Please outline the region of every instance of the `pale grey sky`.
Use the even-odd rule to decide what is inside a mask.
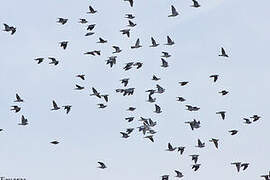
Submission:
[[[255,180],[270,170],[267,139],[269,132],[269,70],[268,49],[270,24],[267,18],[270,14],[269,9],[270,2],[265,0],[260,1],[242,0],[200,0],[201,8],[191,8],[191,0],[182,1],[168,0],[163,1],[149,0],[135,0],[133,9],[124,0],[62,1],[21,1],[15,0],[2,2],[0,8],[0,22],[16,26],[17,32],[12,36],[4,31],[0,33],[1,59],[0,63],[1,121],[0,128],[4,129],[0,134],[0,141],[2,145],[0,149],[0,176],[43,180],[48,179],[95,179],[99,180],[112,179],[160,179],[160,175],[169,174],[171,180],[175,175],[174,170],[180,170],[185,175],[184,179],[208,179]],[[138,120],[141,116],[150,117],[159,124],[155,127],[154,144],[143,138],[136,128],[129,139],[122,139],[119,132],[129,127],[137,127],[141,124]],[[155,87],[157,83],[166,89],[165,94],[154,94],[163,111],[160,115],[153,113],[155,105],[146,102],[148,94],[144,91]],[[121,94],[115,93],[115,89],[123,87],[119,80],[126,77],[131,78],[128,87],[135,87],[135,94],[124,98]],[[126,28],[128,20],[124,18],[125,13],[132,13],[137,17],[133,20],[138,25],[131,30],[131,38],[124,37],[118,30]],[[96,104],[105,102],[97,98],[89,96],[91,87],[109,95],[108,108],[98,109]],[[123,50],[118,56],[116,65],[112,68],[104,63],[113,51],[112,45],[120,46]],[[86,26],[78,23],[79,18],[85,18],[91,23],[96,23],[95,35],[85,38]],[[25,101],[20,112],[16,114],[9,110],[18,92]],[[60,105],[72,104],[72,110],[67,116],[63,109],[55,112],[50,112],[53,99]],[[186,146],[186,150],[182,156],[175,152],[165,152],[168,141],[177,146]],[[250,166],[246,171],[238,173],[230,163],[235,161],[249,162]],[[138,70],[132,69],[126,72],[122,69],[126,63],[132,61],[140,61],[144,63],[142,68]],[[167,51],[173,56],[168,59],[169,65],[167,69],[161,68],[160,56],[162,51]],[[191,169],[192,162],[189,154],[200,154],[198,163],[202,164],[200,169],[195,172]],[[201,121],[202,127],[193,132],[185,122],[194,118]],[[243,124],[242,117],[249,117],[255,114],[261,115],[262,119],[250,125]],[[181,15],[174,18],[168,18],[171,4],[175,6]],[[101,49],[102,56],[84,56],[83,52]],[[197,112],[189,112],[184,109],[187,103],[202,108]],[[151,35],[162,45],[155,48],[149,48]],[[60,61],[58,66],[49,65],[48,56],[54,56]],[[218,56],[221,46],[225,48],[230,57],[226,59]],[[18,126],[22,114],[30,121],[28,126]],[[218,150],[208,141],[212,138],[219,138],[220,145]],[[177,43],[171,47],[165,46],[167,34]],[[68,23],[62,26],[56,23],[58,17],[69,18]],[[207,143],[204,149],[195,148],[198,138]],[[89,4],[99,11],[94,15],[86,14]],[[141,40],[142,48],[131,50],[137,38]],[[58,42],[65,40],[69,41],[67,50],[60,48]],[[103,161],[109,168],[102,170],[97,168],[97,161]],[[222,110],[228,111],[224,121],[215,113]],[[208,77],[212,74],[220,74],[220,79],[215,83]],[[82,91],[74,91],[75,83],[87,87]],[[39,65],[33,60],[38,57],[46,57],[45,61]],[[74,76],[81,73],[86,74],[86,80],[82,81]],[[183,103],[176,102],[176,96],[182,96],[188,100]],[[232,136],[227,132],[232,129],[238,129],[240,134]],[[107,44],[97,44],[99,36],[109,41]],[[151,80],[153,73],[162,78],[158,83]],[[229,94],[223,97],[217,92],[224,89],[228,90]],[[124,118],[130,116],[135,116],[135,121],[127,123]],[[180,87],[178,81],[191,81],[187,86]],[[133,113],[125,110],[130,106],[138,107]],[[53,140],[61,141],[58,145],[49,144]]]

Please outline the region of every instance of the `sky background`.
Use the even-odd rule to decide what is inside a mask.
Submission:
[[[0,22],[15,26],[18,30],[13,36],[5,32],[1,32],[0,89],[1,94],[0,103],[0,128],[4,129],[0,134],[0,176],[43,180],[48,179],[95,179],[100,180],[109,179],[158,179],[165,174],[175,176],[174,170],[180,170],[185,175],[184,179],[207,179],[256,180],[269,171],[269,144],[267,139],[269,135],[269,90],[270,64],[268,56],[270,24],[267,19],[270,15],[269,8],[270,2],[265,0],[257,1],[245,0],[200,0],[201,8],[191,8],[191,0],[182,1],[168,0],[163,1],[149,0],[135,0],[133,9],[124,0],[36,1],[32,0],[22,1],[2,1],[0,8]],[[150,142],[136,129],[128,139],[123,139],[119,132],[131,127],[135,128],[142,124],[137,120],[142,116],[157,121],[155,143]],[[154,94],[163,112],[159,114],[154,114],[154,104],[146,102],[148,95],[145,90],[155,88],[157,83],[166,89],[163,94]],[[98,109],[97,104],[105,101],[89,95],[92,86],[103,94],[110,94],[108,108]],[[119,80],[123,78],[131,78],[128,87],[135,88],[134,96],[125,96],[115,93],[115,89],[124,87]],[[138,24],[132,29],[130,39],[123,35],[118,31],[127,27],[128,20],[123,16],[127,13],[132,13],[137,17],[132,21]],[[113,54],[113,45],[120,46],[123,50],[118,56],[116,65],[111,69],[104,61]],[[85,18],[91,23],[97,23],[94,36],[85,37],[86,25],[78,24],[79,18]],[[16,92],[26,101],[20,105],[23,109],[18,113],[11,112],[10,108],[14,103]],[[165,152],[169,141],[175,146],[186,146],[186,150],[182,156],[175,152]],[[236,161],[247,162],[251,164],[246,171],[238,173],[230,163]],[[63,109],[51,113],[53,99],[59,106],[71,104],[72,109],[68,116]],[[134,68],[125,72],[123,68],[126,62],[139,61],[143,62],[143,67],[138,70]],[[199,170],[195,172],[191,169],[192,162],[189,154],[200,154],[198,163],[202,164]],[[168,59],[169,68],[162,68],[160,58],[162,51],[167,51],[173,56]],[[194,118],[201,121],[201,128],[193,131],[184,122]],[[249,117],[255,114],[262,116],[261,120],[250,125],[243,124],[242,118]],[[171,4],[175,6],[180,15],[174,18],[168,18]],[[84,51],[101,50],[102,56],[84,56]],[[187,103],[201,108],[197,113],[184,110]],[[56,57],[60,61],[58,66],[48,64],[48,56]],[[167,34],[177,43],[172,47],[165,46]],[[19,126],[21,114],[29,120],[29,126]],[[130,50],[138,37],[141,41],[143,48]],[[207,143],[204,149],[195,148],[198,138]],[[151,36],[161,45],[156,48],[149,48]],[[99,11],[94,15],[86,14],[89,4]],[[68,23],[64,25],[56,24],[58,17],[69,18]],[[224,122],[215,112],[224,110],[228,112]],[[58,41],[70,41],[66,50],[60,49]],[[219,57],[221,46],[225,48],[230,58]],[[102,170],[97,168],[97,161],[103,161],[109,168]],[[219,138],[219,150],[208,140],[212,138]],[[208,77],[212,74],[219,74],[219,80],[215,83]],[[87,87],[82,91],[74,91],[75,83]],[[109,41],[107,44],[97,44],[99,36]],[[45,57],[44,63],[38,64],[33,60],[38,57]],[[176,96],[183,96],[187,101],[183,103],[176,102]],[[232,136],[227,132],[232,129],[239,129],[239,134]],[[85,82],[74,76],[78,74],[86,74]],[[223,98],[218,92],[224,89],[230,93]],[[134,115],[135,121],[128,123],[124,118]],[[189,81],[188,86],[180,87],[178,81]],[[157,82],[151,80],[153,73],[162,79]],[[138,108],[133,112],[125,111],[130,105]],[[58,145],[49,144],[54,140],[60,141]]]

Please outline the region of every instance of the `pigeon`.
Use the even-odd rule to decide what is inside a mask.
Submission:
[[[232,134],[230,135],[234,135],[238,133],[238,131],[236,130],[230,130],[229,132]]]
[[[110,56],[108,60],[106,60],[106,64],[110,64],[110,67],[113,67],[114,64],[116,64],[116,60],[117,56]]]
[[[125,18],[132,19],[133,19],[135,18],[136,17],[131,14],[125,14]]]
[[[245,170],[248,168],[249,164],[250,163],[241,163],[241,168],[242,166],[244,171]]]
[[[59,64],[59,60],[58,62],[54,57],[49,57],[47,58],[51,60],[52,61],[48,64],[54,64],[55,66]]]
[[[107,43],[107,40],[101,39],[103,38],[99,38],[99,41],[96,43]]]
[[[216,82],[219,76],[220,75],[211,75],[208,77],[213,78],[213,81]]]
[[[177,170],[175,170],[176,176],[175,177],[181,178],[185,176],[182,174],[183,173]]]
[[[220,114],[223,121],[225,118],[226,111],[218,111],[220,112],[216,112],[216,114]]]
[[[243,118],[245,124],[251,124],[253,122],[249,120],[251,119],[246,118]]]
[[[17,124],[20,125],[24,125],[22,126],[28,125],[28,121],[24,116],[23,114],[21,118],[21,123]]]
[[[225,90],[223,90],[219,92],[222,96],[227,95],[229,92]]]
[[[187,81],[183,81],[178,83],[182,86],[188,85],[186,84],[190,83]]]
[[[80,20],[79,23],[84,24],[88,23],[89,22],[85,19],[81,18],[82,19],[78,19]]]
[[[235,162],[231,163],[231,165],[235,165],[237,169],[237,173],[238,172],[240,171],[241,163],[242,162]]]
[[[97,98],[101,98],[100,94],[93,86],[92,89],[93,94],[90,94],[90,96],[94,96],[92,95],[99,97]]]
[[[221,47],[221,54],[219,56],[225,57],[229,57],[226,53],[223,47]]]
[[[180,152],[181,156],[182,155],[185,149],[185,147],[181,147],[181,146],[177,148],[177,151]]]
[[[165,59],[161,58],[162,63],[161,67],[167,68],[169,66],[167,61]]]
[[[187,100],[186,99],[182,97],[175,97],[177,98],[176,102],[177,101],[183,102]]]
[[[66,109],[66,113],[67,115],[70,111],[72,106],[70,105],[66,105],[61,107],[64,107],[65,111]]]
[[[191,7],[195,7],[196,8],[200,7],[200,3],[199,5],[198,1],[194,0],[191,1],[193,1],[193,5],[191,5]]]
[[[249,118],[253,119],[253,123],[254,122],[258,121],[261,117],[257,115],[253,115],[253,116]]]
[[[168,149],[165,150],[168,151],[172,151],[176,150],[177,147],[173,147],[169,142],[168,145]]]
[[[61,47],[65,50],[67,47],[68,41],[61,41],[63,42],[59,42],[60,46]]]
[[[128,1],[131,7],[133,7],[133,5],[134,1],[132,0],[125,0],[123,1]]]
[[[192,169],[194,169],[194,171],[197,171],[199,168],[201,164],[194,164],[193,166],[192,164]]]
[[[205,143],[203,143],[199,140],[201,139],[198,139],[198,145],[196,147],[202,148],[205,147]]]
[[[111,46],[116,50],[112,53],[120,53],[122,50],[121,51],[120,47],[116,46]]]
[[[2,31],[11,32],[11,36],[12,35],[16,32],[16,28],[12,26],[10,26],[6,24],[4,24],[4,30]]]
[[[99,165],[101,165],[97,168],[103,169],[107,168],[105,164],[102,162],[98,162]]]
[[[174,45],[175,44],[174,41],[173,42],[169,36],[167,36],[167,43],[164,45]]]
[[[128,133],[123,132],[119,132],[122,134],[122,138],[126,138],[130,137]]]
[[[11,111],[14,110],[15,113],[19,112],[21,109],[22,108],[16,105],[10,107],[13,109],[10,109]]]
[[[152,44],[148,47],[157,47],[159,45],[152,36],[151,38],[151,42]]]
[[[91,24],[87,26],[87,30],[91,31],[95,28],[96,24]]]
[[[126,33],[127,37],[130,37],[130,29],[124,29],[119,31],[122,32],[123,35],[125,35]]]
[[[58,18],[57,24],[58,23],[59,23],[63,25],[67,23],[68,19],[62,18]]]
[[[54,144],[55,144],[55,145],[60,143],[57,141],[53,141],[49,143]]]
[[[134,119],[134,117],[128,117],[124,119],[128,121],[128,122],[132,122]]]
[[[149,136],[145,136],[144,138],[148,138],[150,141],[154,142],[153,135],[147,135]]]
[[[131,49],[143,47],[140,45],[140,39],[138,38],[134,46],[131,46]]]
[[[105,94],[107,95],[101,95],[101,98],[102,96],[107,103],[108,101],[108,96],[110,95]]]
[[[75,90],[83,90],[84,88],[84,87],[76,84],[75,86],[76,86]]]
[[[172,56],[167,52],[162,52],[162,56],[160,57],[168,58]]]
[[[176,17],[178,14],[179,16],[179,14],[176,9],[172,4],[171,7],[172,14],[171,14],[167,17]]]
[[[80,74],[80,75],[75,76],[78,77],[82,79],[83,80],[85,80],[85,75],[84,74]]]
[[[45,58],[36,58],[33,60],[37,61],[38,64],[42,63],[44,59]]]
[[[101,103],[97,104],[99,107],[97,107],[102,109],[107,107],[108,106]]]
[[[133,107],[130,107],[126,110],[129,111],[133,111],[137,108]]]
[[[160,106],[159,107],[156,103],[155,106],[155,111],[153,112],[157,113],[161,113],[162,112]]]
[[[214,139],[213,137],[210,141],[209,139],[209,142],[213,142],[216,148],[218,149],[218,143],[219,139]]]
[[[199,155],[195,154],[191,155],[188,156],[191,156],[192,160],[193,162],[194,160],[195,165],[197,163]]]
[[[94,7],[90,6],[89,6],[89,12],[86,13],[90,14],[94,14],[98,11],[92,8]]]
[[[23,98],[22,100],[21,98],[16,92],[16,100],[13,102],[24,102]]]
[[[50,110],[59,110],[61,108],[59,107],[58,106],[54,100],[53,101],[53,108]]]
[[[123,85],[124,83],[124,87],[126,87],[128,85],[129,79],[130,78],[125,78],[120,80]]]
[[[134,27],[138,24],[133,23],[130,19],[128,22],[129,23],[128,26],[130,27]]]
[[[158,76],[153,75],[152,80],[157,81],[161,79],[161,78],[156,77]]]

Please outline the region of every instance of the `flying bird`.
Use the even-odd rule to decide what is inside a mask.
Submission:
[[[151,38],[151,42],[152,44],[148,47],[157,47],[159,45],[152,36]]]
[[[55,60],[57,59],[53,57],[49,57],[47,58],[51,60],[52,61],[48,64],[54,64],[55,66],[59,64],[59,61]]]
[[[126,25],[130,27],[134,27],[138,24],[133,23],[130,19],[128,22],[130,24]]]
[[[57,141],[53,141],[49,143],[54,144],[55,144],[55,145],[60,143]]]
[[[245,124],[251,124],[253,122],[251,120],[247,118],[243,118]]]
[[[83,80],[85,80],[85,75],[84,74],[80,74],[75,76],[78,77]]]
[[[100,106],[98,108],[102,109],[107,107],[107,105],[102,104],[104,103],[100,103],[96,105]]]
[[[16,100],[13,102],[24,102],[24,101],[16,92]]]
[[[131,7],[133,7],[133,5],[134,1],[132,0],[125,0],[123,1],[128,1]]]
[[[161,66],[162,67],[167,68],[169,66],[167,61],[165,59],[161,58],[162,63]]]
[[[162,112],[160,106],[156,104],[155,105],[155,111],[153,112],[157,113],[161,113]]]
[[[91,24],[87,26],[87,30],[91,31],[95,28],[96,24]]]
[[[70,111],[72,106],[70,105],[66,105],[61,107],[64,107],[65,111],[66,109],[66,113],[67,115]]]
[[[10,26],[6,24],[4,24],[4,30],[3,31],[7,32],[11,32],[11,36],[12,35],[16,32],[16,28],[12,26]]]
[[[198,139],[198,145],[196,147],[202,148],[205,147],[205,143],[202,143],[200,139]]]
[[[37,61],[38,64],[42,63],[44,59],[45,58],[36,58],[33,60]]]
[[[93,94],[90,94],[90,96],[94,96],[92,95],[99,97],[97,98],[101,98],[100,94],[93,86],[92,89]]]
[[[107,40],[101,39],[103,38],[99,38],[99,41],[96,43],[107,43]]]
[[[107,95],[101,95],[101,98],[102,96],[107,103],[108,101],[108,96],[110,95],[105,94]]]
[[[58,23],[59,23],[63,25],[67,23],[68,19],[64,18],[58,18],[57,24]]]
[[[152,80],[157,81],[161,79],[162,78],[159,78],[155,75],[153,75]]]
[[[232,134],[230,135],[234,135],[238,133],[238,131],[236,130],[230,130],[229,132]]]
[[[167,17],[174,17],[178,15],[179,15],[179,14],[176,9],[172,4],[171,6],[171,10],[172,14],[171,14]]]
[[[20,125],[24,125],[22,126],[28,125],[28,121],[24,116],[23,114],[21,117],[21,123],[17,124]]]
[[[218,143],[219,139],[214,139],[213,137],[210,141],[209,139],[209,142],[213,142],[216,148],[218,149]]]
[[[241,163],[241,167],[243,167],[243,171],[247,169],[249,165],[249,163]]]
[[[121,51],[120,47],[116,46],[111,46],[116,50],[112,53],[120,53],[122,50]]]
[[[174,41],[173,42],[169,36],[167,36],[167,43],[164,45],[174,45],[175,44]]]
[[[96,10],[91,6],[89,6],[89,12],[86,13],[90,14],[94,14],[98,11]]]
[[[167,52],[162,52],[162,56],[160,57],[168,58],[172,56]]]
[[[102,162],[98,162],[99,165],[101,165],[97,168],[103,169],[107,168],[105,164]]]
[[[67,48],[68,42],[69,41],[61,41],[63,42],[59,42],[60,46],[61,47],[65,50]]]
[[[216,114],[220,114],[223,121],[225,118],[226,111],[218,111],[220,112],[216,112]]]
[[[153,135],[147,135],[149,136],[145,136],[144,138],[148,138],[150,141],[154,142],[154,140]]]
[[[208,77],[213,78],[213,80],[215,83],[218,79],[219,75],[211,75]]]
[[[19,112],[21,109],[22,108],[16,105],[10,107],[13,109],[10,109],[11,111],[14,110],[15,113]]]
[[[177,170],[175,170],[176,176],[174,176],[180,178],[184,177],[183,173]]]
[[[140,45],[140,39],[138,38],[134,46],[131,46],[131,49],[143,47]]]
[[[254,122],[258,121],[261,117],[257,115],[253,115],[253,116],[249,118],[253,119],[253,123]]]
[[[226,53],[223,47],[221,47],[221,54],[219,56],[225,57],[229,57]]]
[[[136,18],[135,17],[134,15],[130,14],[125,14],[125,18],[132,19]]]
[[[183,102],[187,100],[186,99],[182,97],[175,97],[177,98],[176,102],[177,101]]]
[[[130,29],[124,29],[119,31],[122,32],[123,36],[124,35],[126,34],[129,39],[130,35]]]
[[[173,147],[169,142],[168,145],[168,149],[165,150],[168,151],[173,151],[177,149],[177,147]]]
[[[178,83],[182,86],[188,85],[186,84],[190,83],[187,81],[183,81]]]
[[[124,132],[120,132],[122,136],[122,138],[126,138],[130,137],[129,134]]]
[[[238,172],[240,171],[241,163],[242,162],[235,162],[231,163],[231,165],[235,165],[237,169],[237,173]]]
[[[130,107],[126,110],[129,111],[133,111],[137,108],[133,107]]]
[[[188,156],[191,156],[192,159],[190,160],[194,161],[195,165],[197,163],[199,155],[195,154],[193,154]]]
[[[192,164],[192,169],[194,169],[194,171],[197,171],[199,168],[201,164],[194,164],[193,166]]]
[[[197,0],[191,0],[193,1],[193,5],[191,5],[191,7],[195,7],[196,8],[200,7],[200,5]]]
[[[219,92],[222,96],[227,95],[229,92],[225,90],[223,90]]]
[[[78,19],[80,20],[79,23],[84,24],[88,23],[88,21],[86,19],[82,18]]]
[[[59,110],[60,108],[53,99],[53,108],[50,110]]]

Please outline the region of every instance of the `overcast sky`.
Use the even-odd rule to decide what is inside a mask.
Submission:
[[[0,8],[0,22],[15,26],[18,30],[13,36],[3,30],[0,34],[0,47],[1,51],[0,70],[1,91],[0,107],[1,120],[0,127],[5,130],[0,133],[0,176],[43,180],[48,179],[94,179],[98,180],[113,179],[158,179],[165,174],[169,174],[173,180],[174,170],[182,171],[186,179],[200,180],[204,179],[237,180],[241,179],[250,180],[261,179],[260,175],[265,174],[269,171],[269,121],[270,63],[268,57],[270,24],[268,20],[270,2],[266,0],[257,1],[247,0],[200,0],[201,8],[191,8],[192,1],[158,0],[135,0],[133,9],[124,0],[62,1],[48,0],[44,1],[30,0],[24,1],[14,0],[2,2]],[[154,144],[143,137],[136,127],[142,124],[137,120],[142,116],[157,121]],[[165,88],[165,94],[153,94],[163,111],[160,115],[154,113],[154,104],[146,102],[148,95],[145,90],[155,88],[157,83]],[[123,87],[119,80],[123,78],[131,78],[128,87],[136,89],[134,95],[124,97],[114,90]],[[138,25],[131,30],[131,38],[124,36],[118,31],[127,27],[128,20],[123,16],[127,13],[133,13],[136,17],[133,21]],[[109,94],[108,108],[98,109],[97,104],[105,101],[89,95],[93,86],[103,94]],[[118,56],[116,65],[111,69],[104,61],[113,53],[113,45],[120,46],[123,50]],[[85,18],[91,23],[97,24],[93,36],[85,37],[86,25],[78,24],[79,18]],[[18,113],[11,112],[10,108],[14,103],[16,92],[26,101],[20,105],[23,109]],[[165,152],[169,141],[175,146],[186,146],[186,150],[182,156],[175,152]],[[59,106],[71,104],[72,109],[68,116],[63,109],[51,113],[53,99]],[[247,162],[251,164],[246,171],[237,173],[236,169],[231,163],[236,161]],[[195,172],[191,169],[192,163],[189,154],[199,154],[200,169]],[[161,51],[167,51],[173,56],[168,59],[169,68],[161,68]],[[126,62],[143,62],[143,67],[140,69],[122,70]],[[201,120],[201,128],[192,131],[184,122],[194,119]],[[260,120],[249,125],[244,124],[242,118],[249,117],[255,114],[262,116]],[[136,128],[128,139],[121,138],[120,132],[130,127]],[[174,18],[168,18],[171,4],[175,6],[180,15]],[[201,108],[197,113],[184,110],[187,103]],[[101,56],[84,56],[84,51],[101,50]],[[28,126],[18,126],[22,114],[30,121]],[[149,48],[151,35],[161,45],[156,48]],[[195,147],[198,137],[207,144],[202,150]],[[130,49],[138,37],[141,41],[142,49]],[[48,56],[56,57],[60,63],[56,66],[49,64]],[[176,42],[174,46],[165,46],[167,34]],[[86,14],[89,4],[99,11],[94,15]],[[67,24],[61,25],[56,23],[58,17],[69,18]],[[103,161],[109,167],[104,170],[97,168],[97,161]],[[224,122],[215,112],[225,110],[227,116]],[[225,48],[230,58],[219,57],[221,47]],[[219,150],[208,140],[212,138],[219,138]],[[70,41],[65,51],[58,46],[60,41]],[[215,83],[208,77],[212,74],[219,74],[219,80]],[[86,86],[84,91],[74,91],[75,84]],[[97,44],[99,36],[109,41],[107,44]],[[38,57],[47,58],[39,65],[33,60]],[[182,96],[188,101],[181,103],[176,101],[176,96]],[[232,129],[240,130],[237,135],[232,136],[227,132]],[[78,74],[86,74],[85,82],[74,76]],[[178,81],[189,81],[188,86],[180,87]],[[221,96],[218,92],[225,89],[229,91],[229,95]],[[135,121],[128,123],[124,117],[135,116]],[[151,80],[153,73],[162,79],[157,82]],[[138,108],[133,112],[125,111],[130,105]],[[54,140],[60,141],[58,145],[49,144]]]

